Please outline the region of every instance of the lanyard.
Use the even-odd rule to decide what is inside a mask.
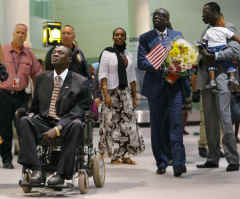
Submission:
[[[13,52],[11,52],[12,60],[13,61],[16,74],[17,76],[20,65],[20,61],[22,56],[20,56],[22,54],[17,54],[17,56],[19,56],[19,61],[17,64],[14,54],[13,56]]]

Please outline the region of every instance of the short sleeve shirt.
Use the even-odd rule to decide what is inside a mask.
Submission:
[[[24,89],[28,86],[29,78],[30,78],[34,81],[36,76],[41,72],[42,72],[42,68],[40,64],[35,57],[29,48],[23,47],[23,48],[20,52],[16,52],[12,47],[11,44],[3,46],[3,48],[4,62],[9,76],[7,80],[3,82],[0,82],[0,89],[11,90],[20,91]],[[19,85],[17,88],[13,87],[13,83],[15,78],[19,79]]]
[[[210,27],[206,32],[204,36],[203,35],[203,39],[208,41],[208,47],[214,47],[223,45],[227,45],[227,39],[229,39],[233,37],[234,33],[228,29],[224,27]]]

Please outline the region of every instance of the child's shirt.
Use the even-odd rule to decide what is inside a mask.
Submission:
[[[227,39],[229,39],[233,37],[234,34],[235,33],[224,27],[210,27],[206,32],[204,36],[203,35],[203,39],[208,41],[208,47],[214,47],[218,46],[227,45]]]

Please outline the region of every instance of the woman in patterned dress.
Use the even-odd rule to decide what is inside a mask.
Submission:
[[[109,47],[105,48],[101,55],[100,61],[98,78],[101,84],[101,88],[104,102],[102,108],[100,119],[100,127],[99,134],[100,132],[99,150],[103,156],[106,152],[110,158],[111,156],[111,164],[120,164],[122,163],[135,165],[137,163],[131,159],[128,155],[135,155],[144,150],[145,148],[142,135],[140,135],[136,120],[136,116],[134,110],[137,106],[136,87],[136,80],[135,69],[133,65],[133,57],[126,49],[126,31],[122,28],[116,28],[113,32],[113,47]]]

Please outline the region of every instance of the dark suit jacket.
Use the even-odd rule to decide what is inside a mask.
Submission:
[[[161,90],[166,83],[163,76],[163,71],[161,70],[155,70],[152,65],[146,58],[146,56],[151,50],[153,48],[160,42],[163,46],[168,47],[172,41],[183,37],[181,32],[179,32],[169,29],[167,29],[167,35],[166,39],[162,40],[160,40],[156,30],[152,30],[141,35],[139,40],[138,55],[138,69],[146,71],[144,78],[142,90],[142,94],[147,97],[150,98],[155,98],[160,96],[161,94]]]
[[[78,118],[82,120],[84,116],[85,111],[90,109],[91,101],[90,92],[88,87],[88,83],[84,77],[74,72],[69,71],[64,81],[58,98],[56,104],[56,112],[60,119],[58,123],[64,127],[67,124],[73,120]],[[51,97],[54,85],[54,71],[47,71],[42,73],[36,78],[35,85],[34,93],[31,110],[35,114],[37,114],[45,118],[48,116]]]

